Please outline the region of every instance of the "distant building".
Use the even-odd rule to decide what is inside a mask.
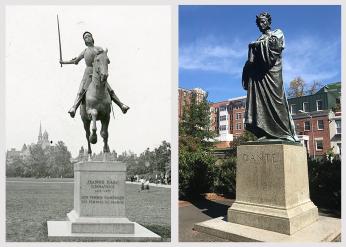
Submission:
[[[42,130],[41,123],[40,123],[38,139],[37,143],[39,146],[40,144],[43,149],[44,149],[50,146],[49,136],[47,131],[45,130],[42,136]]]
[[[202,102],[203,98],[208,94],[203,90],[199,88],[189,89],[187,89],[179,88],[178,92],[179,94],[178,103],[178,107],[179,121],[182,119],[184,107],[188,107],[190,105],[191,101],[192,95],[195,95],[196,97],[196,101],[197,103]]]
[[[326,85],[314,94],[298,97],[288,99],[291,114],[295,124],[297,135],[301,141],[307,148],[309,155],[314,157],[319,156],[324,156],[330,149],[334,154],[339,155],[341,154],[341,109],[340,105],[341,91],[341,82]]]
[[[306,148],[309,155],[314,157],[318,156],[322,156],[331,151],[337,155],[341,155],[341,82],[326,85],[314,94],[291,98],[288,99],[289,109],[295,124],[296,132],[299,138]],[[210,104],[210,110],[211,130],[217,132],[215,147],[222,149],[230,147],[230,143],[244,133],[244,119],[246,104],[246,96],[239,97]],[[179,88],[179,122],[183,114],[183,108],[190,104],[192,94],[196,94],[197,100],[202,100],[206,93],[204,90],[197,88],[191,90]]]
[[[11,150],[8,150],[6,154],[7,161],[11,161],[12,160],[16,157],[19,157],[23,159],[27,158],[30,154],[30,145],[35,145],[33,142],[33,144],[26,146],[28,145],[24,144],[21,150],[16,150],[15,148],[11,148]],[[43,134],[42,133],[42,127],[40,122],[39,131],[38,137],[36,145],[41,145],[42,149],[45,149],[50,146],[49,136],[47,131],[45,130]]]
[[[236,138],[242,135],[244,131],[244,118],[246,102],[246,96],[243,96],[211,104],[210,107],[212,128],[218,135],[216,138],[217,142],[214,144],[218,148],[227,148],[230,146],[230,142]]]

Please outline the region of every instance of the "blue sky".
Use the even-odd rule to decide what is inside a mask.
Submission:
[[[242,68],[247,58],[247,51],[248,43],[257,39],[260,34],[255,22],[255,15],[264,11],[271,13],[272,19],[272,30],[280,28],[284,33],[286,45],[283,55],[283,76],[286,89],[291,80],[298,76],[302,77],[308,84],[315,80],[326,84],[341,81],[341,6],[287,6],[283,5],[277,6],[211,6],[179,6],[179,86],[185,88],[199,87],[209,92],[209,100],[215,102],[246,95],[241,86],[241,78]]]

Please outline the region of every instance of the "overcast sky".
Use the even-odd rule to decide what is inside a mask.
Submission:
[[[200,87],[209,92],[209,100],[215,102],[246,95],[246,91],[243,90],[241,81],[242,69],[247,58],[248,43],[257,39],[261,35],[255,23],[256,14],[266,11],[272,15],[272,29],[280,29],[284,32],[286,46],[283,52],[283,77],[286,88],[295,77],[301,76],[308,84],[316,80],[326,84],[341,81],[341,6],[311,5],[243,5],[217,6],[209,5],[207,6],[179,6],[179,86],[186,88]]]
[[[113,102],[115,118],[111,118],[109,130],[109,148],[120,153],[128,149],[138,154],[148,148],[158,147],[163,140],[171,142],[171,26],[170,7],[161,6],[7,6],[6,11],[6,148],[21,148],[24,143],[29,144],[36,142],[41,121],[43,131],[47,130],[50,139],[54,144],[61,140],[65,142],[74,157],[82,145],[86,148],[86,140],[82,122],[78,111],[74,119],[70,118],[67,112],[73,104],[85,67],[84,59],[77,65],[64,65],[60,68],[56,14],[59,14],[62,45],[62,54],[64,61],[78,56],[85,47],[82,37],[84,30],[93,33],[95,45],[107,48],[110,60],[108,81],[122,102],[132,107],[125,116]],[[98,122],[98,143],[93,146],[93,152],[102,151],[103,142],[99,134],[100,124]]]

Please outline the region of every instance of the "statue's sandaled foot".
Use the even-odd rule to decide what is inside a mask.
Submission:
[[[73,107],[67,112],[70,114],[71,118],[74,118],[75,116],[76,111],[75,107]]]
[[[127,112],[130,108],[131,107],[124,105],[126,104],[122,104],[121,109],[123,113],[124,114],[128,113]]]

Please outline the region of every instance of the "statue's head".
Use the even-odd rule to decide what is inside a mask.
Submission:
[[[89,32],[87,31],[83,33],[83,38],[86,46],[92,45],[94,44],[94,40],[92,34]]]
[[[260,31],[263,33],[267,30],[270,29],[271,23],[271,18],[270,14],[266,12],[263,12],[258,15],[256,15],[256,23]]]

